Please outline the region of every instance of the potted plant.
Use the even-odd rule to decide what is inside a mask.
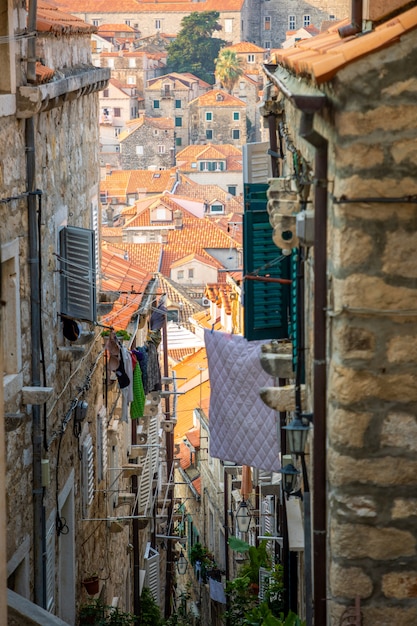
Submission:
[[[133,626],[138,619],[130,613],[122,611],[116,607],[108,606],[102,603],[101,599],[95,599],[86,604],[81,606],[78,615],[78,626]]]
[[[82,583],[87,592],[87,594],[91,596],[96,595],[99,591],[99,578],[97,572],[92,572],[94,573],[89,574],[83,579]]]

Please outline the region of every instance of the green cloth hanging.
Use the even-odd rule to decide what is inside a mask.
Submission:
[[[139,364],[136,364],[133,374],[133,400],[130,406],[130,416],[133,420],[143,416],[145,404],[145,396],[143,384],[142,379],[142,373]]]

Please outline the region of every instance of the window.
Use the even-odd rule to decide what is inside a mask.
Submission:
[[[155,29],[157,30],[161,29],[161,21],[160,19],[156,19],[155,22]]]
[[[144,149],[143,145],[137,145],[136,148],[136,153],[139,157],[140,156],[144,154]]]
[[[182,117],[175,117],[175,127],[182,127]]]
[[[221,204],[212,204],[210,208],[210,212],[213,213],[223,213],[224,211],[224,206]]]
[[[107,66],[112,69],[114,69],[114,58],[108,58],[107,61]]]
[[[211,130],[206,130],[206,139],[211,140],[213,139],[213,131]]]
[[[213,117],[212,112],[206,112],[205,117],[206,121],[212,121]]]
[[[172,321],[178,323],[179,321],[179,313],[178,309],[168,309],[166,315],[167,322]]]
[[[61,313],[70,317],[92,321],[96,321],[96,279],[94,270],[95,264],[95,230],[69,226],[63,228],[60,232],[60,251],[61,287]]]
[[[135,85],[136,83],[136,77],[134,76],[128,76],[127,79],[127,84],[130,85]]]
[[[236,140],[240,139],[240,130],[238,129],[233,129],[232,132],[232,137],[235,141]]]
[[[333,20],[332,21],[336,19],[336,16],[334,14],[330,14],[329,16],[329,20]]]
[[[123,127],[114,127],[114,135],[116,138],[120,135],[122,128]]]
[[[288,20],[288,26],[289,30],[296,30],[296,16],[294,15],[289,15]]]
[[[255,63],[255,55],[253,54],[248,54],[247,57],[247,62],[250,63]]]
[[[265,16],[264,19],[264,30],[268,30],[267,31],[271,30],[271,17],[269,16]]]
[[[196,162],[192,162],[191,164],[191,168],[193,169],[197,168],[197,164]]]
[[[160,101],[158,100],[154,100],[153,103],[153,108],[155,109],[159,109],[160,107]]]
[[[303,26],[306,27],[310,25],[310,15],[307,14],[303,16]]]
[[[233,29],[233,19],[225,19],[224,26],[224,32],[228,33],[232,33]]]
[[[125,24],[129,26],[130,26],[131,21],[129,20],[125,20]]]
[[[269,41],[265,41],[264,44],[264,48],[267,49],[271,49],[271,42]]]
[[[175,107],[176,109],[180,109],[181,107],[181,100],[175,100]]]
[[[233,112],[233,120],[235,121],[239,121],[240,119],[240,112]]]
[[[228,189],[228,193],[234,196],[236,196],[237,190],[237,186],[235,185],[231,185],[226,189]]]
[[[109,91],[110,90],[107,89],[103,90],[103,96],[104,98],[108,98],[109,96]]]
[[[171,94],[171,85],[168,83],[163,85],[163,95],[167,97],[169,97]]]
[[[154,136],[158,136],[159,134],[159,130],[157,129],[153,129],[153,134]]]
[[[158,153],[161,154],[165,154],[166,149],[165,146],[166,145],[158,145]]]
[[[136,66],[136,58],[132,57],[131,56],[128,60],[128,64],[129,68],[135,68]]]
[[[182,138],[180,137],[176,137],[175,140],[175,145],[177,146],[181,146],[182,144]]]
[[[99,26],[99,19],[93,19],[92,22],[93,25],[95,26]]]
[[[188,271],[188,278],[194,278],[194,269],[190,268]]]
[[[184,272],[183,270],[179,270],[177,273],[177,280],[182,280],[184,277]]]
[[[120,107],[116,107],[113,109],[114,117],[121,117],[121,109]]]

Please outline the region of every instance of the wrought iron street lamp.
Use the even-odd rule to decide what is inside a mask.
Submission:
[[[299,493],[294,491],[297,483],[297,479],[301,472],[295,468],[292,463],[289,463],[284,466],[278,471],[282,474],[283,480],[283,484],[282,484],[284,492],[287,494],[287,499],[291,495],[299,495]]]
[[[310,424],[305,424],[301,416],[297,415],[289,424],[282,428],[288,433],[288,439],[289,453],[297,455],[303,455],[305,450],[307,440],[310,429]]]
[[[243,499],[238,508],[235,516],[237,525],[239,532],[243,533],[247,533],[249,529],[251,519],[251,515],[250,510],[246,501]]]
[[[179,575],[185,575],[188,566],[188,562],[184,555],[182,549],[179,557],[176,563],[177,570]]]

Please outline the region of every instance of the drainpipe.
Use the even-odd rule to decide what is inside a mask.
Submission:
[[[351,24],[342,27],[338,29],[339,37],[344,38],[358,34],[362,29],[362,20],[363,4],[363,0],[351,0]]]
[[[39,243],[37,221],[36,165],[35,142],[35,128],[34,117],[26,118],[25,127],[28,204],[29,256],[31,316],[31,387],[41,387],[40,346],[41,313],[40,302]],[[33,482],[33,536],[34,558],[34,595],[35,603],[46,609],[45,560],[46,538],[41,467],[42,453],[42,436],[41,409],[40,405],[32,405]],[[32,84],[36,83],[36,53],[35,36],[28,38],[27,49],[27,82]],[[37,4],[36,0],[30,0],[28,10],[28,30],[30,34],[36,32],[36,24]]]
[[[314,198],[315,213],[314,228],[314,300],[313,401],[314,429],[313,453],[313,554],[314,592],[314,625],[323,626],[327,623],[326,586],[326,551],[326,523],[327,509],[326,486],[326,317],[327,295],[327,184],[328,150],[327,140],[313,129],[314,114],[303,112],[300,128],[300,136],[316,148],[314,172],[315,185]]]

